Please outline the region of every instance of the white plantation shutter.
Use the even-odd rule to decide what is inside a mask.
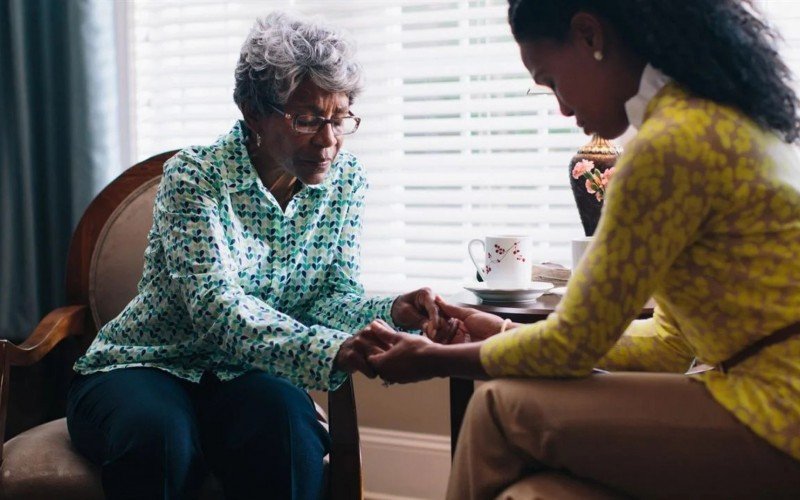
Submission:
[[[191,144],[209,144],[240,116],[232,101],[233,73],[240,46],[256,17],[278,8],[316,15],[351,32],[357,44],[368,84],[352,110],[364,119],[357,134],[346,139],[345,147],[357,155],[366,166],[371,187],[367,200],[362,257],[364,283],[370,293],[395,293],[426,285],[444,293],[458,290],[462,282],[475,274],[466,254],[468,240],[488,234],[531,234],[536,242],[535,261],[547,260],[569,264],[569,240],[582,235],[566,169],[571,155],[589,139],[574,128],[574,120],[561,117],[553,96],[526,96],[531,81],[521,62],[506,21],[506,0],[395,1],[365,0],[338,1],[308,0],[283,1],[133,0],[131,16],[136,151],[139,158]],[[794,28],[800,27],[800,4],[794,0],[760,0],[789,41],[789,58],[797,69],[799,40]]]
[[[422,2],[385,9],[378,17],[381,28],[363,34],[354,29],[368,80],[367,91],[354,109],[364,117],[363,129],[347,144],[367,164],[371,185],[367,200],[364,241],[364,281],[369,290],[379,292],[399,291],[429,284],[436,290],[451,291],[475,272],[466,252],[468,240],[488,234],[534,234],[540,259],[569,260],[567,241],[581,233],[568,181],[567,164],[576,147],[587,141],[585,137],[572,131],[570,121],[558,115],[554,98],[526,96],[531,79],[523,67],[506,21],[506,1],[496,1]]]

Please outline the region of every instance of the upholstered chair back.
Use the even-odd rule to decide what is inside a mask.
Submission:
[[[148,241],[148,234],[152,224],[154,200],[161,176],[157,176],[147,181],[127,196],[111,214],[100,233],[90,261],[89,274],[89,301],[92,317],[98,329],[119,314],[137,292],[137,285],[142,275],[144,254]]]

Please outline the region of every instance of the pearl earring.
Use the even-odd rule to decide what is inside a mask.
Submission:
[[[257,147],[260,147],[261,145],[261,138],[259,134],[256,134],[256,143]]]
[[[596,50],[593,54],[595,60],[598,61],[602,61],[604,57],[603,53],[599,50]]]

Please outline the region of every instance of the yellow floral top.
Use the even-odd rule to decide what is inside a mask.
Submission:
[[[649,104],[645,121],[618,161],[616,174],[609,186],[603,214],[593,242],[571,280],[560,306],[546,320],[491,337],[481,348],[481,362],[490,376],[569,377],[586,376],[594,366],[625,370],[685,372],[694,356],[713,364],[724,360],[761,338],[800,319],[800,163],[792,149],[737,110],[693,96],[674,83],[665,86]],[[800,461],[800,335],[762,350],[725,374],[715,371],[698,376],[714,398],[757,434]],[[633,321],[651,295],[657,305],[653,319]]]

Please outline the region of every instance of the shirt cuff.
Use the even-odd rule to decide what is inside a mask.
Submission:
[[[319,363],[317,374],[320,386],[311,388],[329,391],[334,391],[346,380],[348,373],[334,368],[336,357],[344,341],[351,337],[351,334],[338,330],[319,326],[315,326],[311,328],[316,331],[316,335],[324,336],[326,340],[320,350],[319,356],[316,358],[320,361],[328,361]]]
[[[392,307],[397,297],[385,297],[380,299],[380,301],[377,305],[376,310],[376,317],[382,319],[389,325],[396,330],[403,330],[395,324],[392,318],[391,313]]]

